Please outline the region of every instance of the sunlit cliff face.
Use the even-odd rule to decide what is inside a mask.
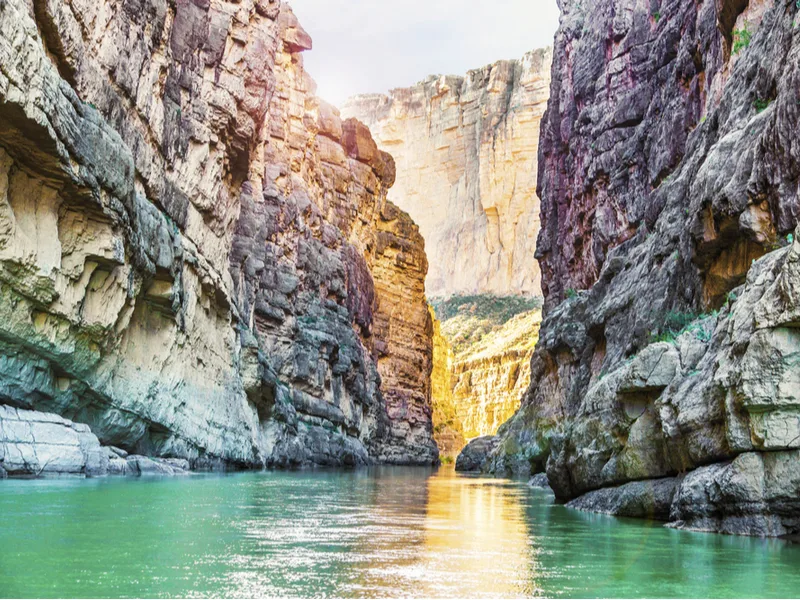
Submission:
[[[542,312],[534,307],[538,301],[518,298],[483,297],[455,298],[441,302],[435,301],[443,321],[434,320],[432,392],[434,434],[442,456],[454,456],[462,449],[466,442],[477,437],[496,434],[500,426],[515,413],[530,382],[530,361],[537,342]]]
[[[518,60],[507,60],[470,71],[464,76],[432,76],[410,88],[395,89],[387,96],[378,94],[355,96],[342,107],[342,114],[366,122],[380,148],[394,156],[397,167],[397,180],[389,193],[391,200],[412,216],[425,240],[430,266],[426,282],[428,296],[448,296],[456,294],[539,295],[541,286],[540,273],[534,255],[539,226],[539,199],[536,193],[539,126],[549,100],[551,49],[540,49],[528,53]]]

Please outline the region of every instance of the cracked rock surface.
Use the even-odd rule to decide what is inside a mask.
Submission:
[[[500,429],[497,446],[483,464],[492,471],[545,472],[557,497],[581,507],[619,514],[655,514],[685,528],[762,536],[798,534],[800,397],[794,365],[800,350],[797,309],[800,296],[798,221],[799,132],[800,8],[791,0],[726,0],[698,3],[689,0],[564,2],[555,45],[551,100],[543,122],[539,185],[543,225],[537,251],[544,277],[545,309],[539,344],[532,360],[532,380],[517,414]],[[752,34],[747,44],[733,44],[745,27]]]
[[[244,467],[365,464],[373,461],[430,465],[439,455],[432,438],[430,388],[432,328],[423,292],[427,264],[422,237],[411,219],[385,199],[396,175],[392,158],[378,149],[365,125],[347,120],[315,96],[315,84],[303,68],[302,53],[312,42],[287,5],[277,0],[125,0],[7,0],[0,7],[0,405],[59,415],[131,455],[187,460],[193,468],[221,465]],[[125,459],[143,471],[152,465]]]

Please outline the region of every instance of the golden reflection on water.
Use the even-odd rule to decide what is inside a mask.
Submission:
[[[480,478],[434,477],[429,479],[423,563],[423,568],[431,574],[423,593],[437,596],[450,593],[473,596],[528,596],[534,593],[533,582],[535,578],[536,564],[519,487],[499,480]]]
[[[528,488],[524,482],[458,476],[450,469],[431,470],[394,467],[363,470],[199,476],[185,479],[7,481],[0,488],[0,596],[9,597],[469,597],[536,596],[583,597],[796,597],[800,586],[800,548],[781,543],[674,531],[657,524],[580,513],[553,503],[553,497]]]
[[[442,469],[425,480],[410,481],[400,486],[394,477],[377,477],[385,524],[399,527],[404,533],[392,539],[391,547],[387,547],[385,534],[365,541],[370,548],[365,554],[373,561],[366,569],[359,588],[366,595],[399,595],[420,597],[514,597],[534,595],[538,591],[534,586],[536,558],[525,516],[524,491],[518,484],[498,479],[461,477],[446,469]],[[380,557],[392,558],[384,564]]]

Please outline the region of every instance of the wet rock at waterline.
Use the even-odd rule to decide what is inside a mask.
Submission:
[[[455,465],[456,470],[462,472],[473,472],[481,470],[490,452],[496,447],[497,439],[495,436],[485,436],[470,441],[457,458]]]
[[[108,471],[109,460],[107,451],[101,446],[97,438],[86,425],[74,423],[57,415],[38,412],[0,405],[0,466],[5,474],[16,476],[32,476],[62,474],[81,474],[91,476],[105,475]]]
[[[607,514],[625,517],[647,518],[665,521],[670,520],[673,499],[680,482],[674,478],[667,478],[658,480],[633,482],[613,488],[608,488],[592,491],[569,502],[567,507],[583,511]]]
[[[678,488],[671,510],[671,526],[682,529],[764,537],[795,536],[800,532],[800,451],[749,453],[742,454],[730,463],[710,465],[696,470],[685,477]]]
[[[175,475],[188,473],[191,469],[189,461],[184,459],[168,458],[164,459],[133,455],[114,447],[103,447],[87,425],[75,423],[55,414],[26,410],[0,404],[0,467],[3,476],[35,477],[59,475],[80,475],[90,477],[99,477],[109,475]]]
[[[549,484],[546,473],[541,473],[533,476],[528,482],[528,486],[533,489],[537,489],[545,491],[552,493],[552,490]]]

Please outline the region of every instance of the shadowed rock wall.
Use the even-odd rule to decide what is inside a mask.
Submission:
[[[679,477],[676,483],[658,488],[669,491],[669,518],[679,526],[756,535],[797,534],[800,505],[800,462],[800,397],[790,366],[800,348],[796,341],[798,279],[794,276],[800,251],[796,234],[800,161],[797,144],[799,116],[800,10],[794,0],[693,2],[688,0],[564,2],[555,46],[551,100],[543,122],[539,189],[542,200],[542,230],[537,251],[544,279],[545,313],[539,345],[532,361],[532,381],[519,412],[501,430],[499,442],[484,466],[493,470],[546,471],[556,495],[566,500],[594,490],[606,490],[617,499],[611,502],[592,499],[586,506],[620,506],[618,499],[654,493],[648,486],[630,487],[625,483]]]
[[[422,239],[410,218],[385,200],[395,176],[392,158],[379,151],[363,125],[340,120],[337,111],[314,97],[314,83],[302,68],[302,52],[312,44],[288,7],[275,0],[133,0],[98,2],[79,0],[11,0],[0,4],[0,379],[0,403],[49,412],[89,426],[101,441],[135,453],[190,459],[196,467],[230,463],[244,466],[365,463],[371,461],[430,463],[437,459],[430,418],[431,325],[424,297],[425,256]]]

